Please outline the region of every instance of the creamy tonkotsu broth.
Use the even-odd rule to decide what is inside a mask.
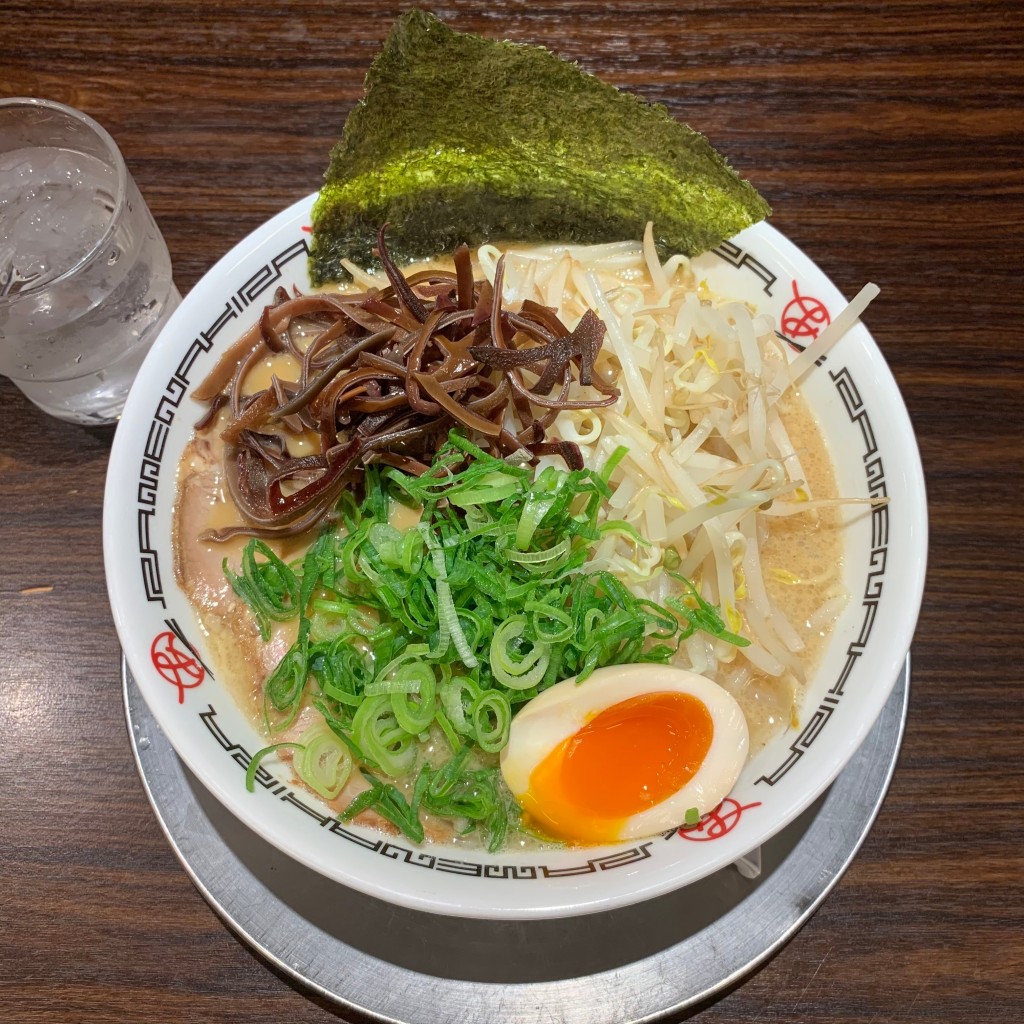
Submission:
[[[780,572],[767,574],[766,584],[771,598],[782,608],[806,645],[803,660],[808,676],[817,667],[835,620],[847,601],[842,585],[844,550],[842,525],[838,508],[821,508],[813,514],[772,520],[761,550],[765,565]],[[751,730],[752,749],[756,752],[787,726],[799,726],[804,692],[802,685],[791,686],[769,676],[754,674],[738,696]],[[782,413],[788,432],[801,454],[802,464],[811,492],[820,497],[833,497],[836,493],[834,471],[817,422],[800,396],[794,396]]]
[[[624,460],[610,478],[613,493],[627,495],[609,515],[631,522],[642,537],[658,540],[659,561],[652,566],[641,548],[622,538],[596,556],[601,567],[627,566],[620,578],[639,595],[661,601],[674,587],[665,571],[670,548],[675,569],[698,557],[702,525],[671,542],[657,538],[688,505],[657,479],[666,453],[716,416],[715,389],[729,391],[746,372],[723,362],[712,340],[698,338],[700,311],[724,307],[739,316],[738,306],[710,293],[681,258],[652,271],[650,251],[627,245],[569,253],[564,250],[517,250],[507,261],[505,297],[512,306],[526,297],[557,308],[568,327],[594,302],[593,287],[602,289],[598,312],[607,322],[618,301],[627,312],[612,329],[632,331],[643,365],[633,368],[633,385],[613,408],[558,415],[547,436],[578,442],[589,467],[598,468],[621,438],[649,450],[641,461]],[[761,665],[750,661],[744,649],[696,637],[681,646],[675,661],[719,683],[739,702],[749,728],[752,753],[782,730],[799,722],[803,685],[814,669],[845,598],[842,589],[843,539],[832,466],[817,423],[798,392],[792,389],[773,407],[795,457],[773,461],[769,476],[788,462],[799,462],[801,488],[787,491],[779,481],[766,504],[807,504],[806,510],[780,516],[753,511],[749,517],[760,554],[760,572],[767,597],[788,622],[781,639],[772,631],[768,646],[786,647],[786,663],[766,672],[771,654],[758,654]],[[246,603],[235,594],[221,567],[224,558],[236,572],[246,538],[218,542],[198,539],[202,533],[244,521],[226,490],[220,433],[231,417],[221,410],[216,424],[193,437],[180,461],[174,519],[175,577],[195,609],[218,673],[257,726],[263,724],[263,684],[296,639],[296,621],[273,622],[269,641],[264,643]],[[711,493],[741,472],[725,465],[743,449],[712,436],[692,461],[690,481],[711,473]],[[742,613],[751,579],[737,528],[722,534],[736,568],[730,591],[731,626],[744,637],[750,628]],[[296,379],[297,361],[286,353],[269,354],[251,369],[244,386],[249,395],[271,386],[273,378]],[[649,324],[636,314],[646,305],[656,310],[652,317],[694,323],[686,344],[651,340]],[[765,350],[759,398],[781,386],[784,356],[776,338]],[[267,738],[269,743],[297,740],[317,721],[318,712],[307,699],[295,721]],[[285,563],[300,558],[315,536],[315,532],[267,543]],[[713,605],[721,601],[710,560],[702,559],[688,570]],[[627,369],[607,339],[595,368],[619,385]],[[661,427],[654,430],[635,407],[645,401],[636,389],[652,385],[666,392],[655,404]],[[427,841],[468,841],[454,834],[451,823],[423,815]],[[366,785],[357,770],[329,805],[339,814]],[[431,764],[440,758],[445,739],[433,728],[419,758]],[[317,436],[287,435],[288,452],[298,457],[313,449]],[[494,277],[495,249],[484,247],[474,264],[478,276]],[[399,506],[391,524],[400,530],[415,529],[416,515]],[[355,820],[391,830],[392,826],[369,809]],[[689,373],[703,390],[673,387]],[[496,764],[497,755],[476,754],[473,763]],[[556,456],[543,456],[538,467],[563,465]],[[382,279],[361,275],[355,285],[361,289]],[[518,847],[536,841],[516,834],[509,844]],[[676,351],[699,352],[688,367]],[[762,334],[767,328],[749,311],[750,320]],[[759,495],[760,477],[745,489]],[[657,351],[664,355],[664,366],[657,367]]]

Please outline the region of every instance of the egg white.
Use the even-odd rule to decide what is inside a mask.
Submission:
[[[645,694],[676,692],[690,695],[704,704],[712,719],[713,735],[707,754],[694,776],[672,795],[644,811],[625,818],[617,838],[621,840],[640,839],[681,825],[692,807],[702,815],[715,808],[730,792],[747,760],[749,748],[748,728],[742,710],[734,698],[721,686],[691,671],[646,664],[607,667],[596,671],[579,685],[574,678],[559,682],[528,702],[512,721],[509,740],[500,757],[501,771],[511,792],[519,800],[529,791],[531,774],[550,752],[608,707]]]

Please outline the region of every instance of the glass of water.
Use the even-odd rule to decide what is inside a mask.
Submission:
[[[181,298],[173,283],[168,249],[111,136],[91,118],[63,104],[37,99],[0,99],[0,372],[10,378],[39,408],[62,419],[84,424],[105,424],[117,420],[141,362]]]

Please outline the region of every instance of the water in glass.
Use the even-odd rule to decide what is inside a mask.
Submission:
[[[117,419],[131,384],[156,335],[181,300],[171,278],[171,265],[166,245],[131,176],[111,162],[61,146],[26,146],[0,152],[0,372],[10,376],[28,397],[47,412],[80,423],[104,423]]]

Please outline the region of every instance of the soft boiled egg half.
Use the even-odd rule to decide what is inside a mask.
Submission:
[[[670,830],[715,808],[733,787],[747,759],[749,743],[746,721],[737,701],[718,684],[689,671],[654,665],[627,665],[599,669],[579,685],[574,678],[557,683],[528,702],[512,721],[509,740],[501,755],[501,769],[506,782],[525,813],[527,825],[562,841],[593,844],[635,839]]]

